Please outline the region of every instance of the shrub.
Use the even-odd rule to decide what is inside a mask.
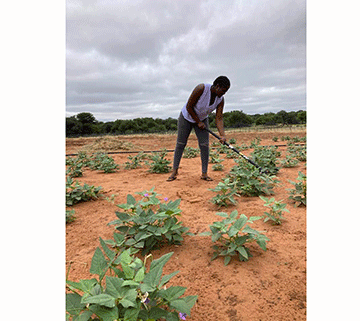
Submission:
[[[165,287],[171,278],[176,275],[179,271],[162,276],[163,268],[173,254],[172,252],[152,261],[149,270],[146,272],[146,260],[153,257],[149,255],[143,260],[133,256],[130,249],[120,252],[111,250],[100,237],[100,243],[103,251],[97,247],[91,262],[90,273],[96,274],[98,278],[87,279],[74,282],[67,280],[67,289],[72,292],[66,294],[66,320],[82,320],[86,321],[93,320],[103,321],[122,320],[132,321],[143,320],[160,320],[177,321],[184,315],[190,315],[190,311],[197,300],[197,296],[182,296],[187,288],[180,286]],[[105,275],[108,270],[112,271],[113,276]],[[95,320],[91,315],[96,315]]]
[[[183,240],[183,234],[188,232],[188,228],[182,226],[182,222],[178,221],[177,216],[180,216],[181,210],[179,206],[181,199],[174,201],[168,201],[166,197],[163,203],[158,199],[158,195],[153,188],[151,190],[138,193],[143,197],[138,201],[131,195],[127,194],[127,203],[116,205],[123,211],[115,213],[118,219],[109,223],[109,225],[115,225],[118,232],[122,234],[125,240],[124,247],[134,247],[142,250],[143,255],[161,246],[166,243],[171,244],[180,244]]]
[[[254,241],[266,252],[266,242],[270,240],[267,237],[256,230],[252,229],[247,223],[251,223],[256,220],[263,218],[261,217],[251,217],[248,219],[246,215],[242,214],[238,217],[238,212],[235,210],[229,215],[223,212],[215,213],[225,219],[214,223],[210,226],[210,232],[205,232],[198,235],[210,235],[213,242],[217,242],[218,244],[213,246],[215,251],[211,260],[215,259],[219,256],[224,256],[224,264],[227,265],[233,256],[238,255],[240,261],[246,261],[252,256],[249,250],[245,245]]]
[[[269,212],[265,212],[263,213],[267,216],[266,217],[263,222],[267,222],[268,220],[272,220],[275,224],[279,225],[283,222],[280,221],[283,220],[283,215],[282,217],[283,212],[289,212],[289,210],[285,208],[287,204],[286,203],[282,203],[282,199],[281,201],[276,201],[275,198],[270,198],[270,199],[260,196],[261,200],[265,202],[264,206],[269,207],[270,211]]]
[[[295,202],[295,206],[299,206],[302,205],[306,206],[306,191],[307,179],[306,175],[299,171],[298,174],[297,181],[299,182],[294,182],[290,180],[289,181],[290,183],[294,185],[295,189],[287,189],[288,192],[289,190],[290,197],[289,195],[289,199]]]

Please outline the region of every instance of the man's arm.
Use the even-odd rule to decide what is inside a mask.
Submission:
[[[218,129],[221,140],[222,144],[223,143],[226,141],[224,129],[223,118],[224,99],[224,97],[221,102],[219,104],[216,109],[216,113],[215,120],[217,129]]]
[[[188,100],[186,108],[189,113],[191,116],[193,118],[200,128],[202,128],[201,125],[205,126],[203,122],[201,122],[196,113],[194,109],[199,99],[203,93],[205,88],[204,84],[200,84],[195,87]]]

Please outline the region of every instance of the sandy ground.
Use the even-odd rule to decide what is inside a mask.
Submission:
[[[199,295],[198,301],[193,308],[190,320],[250,321],[281,320],[306,320],[306,207],[296,207],[289,201],[286,189],[294,187],[287,180],[295,181],[299,171],[306,173],[305,163],[301,162],[296,168],[281,168],[276,178],[281,182],[274,190],[275,200],[284,200],[290,212],[284,214],[285,220],[282,225],[274,226],[269,222],[257,221],[251,226],[258,230],[265,231],[270,240],[267,244],[268,249],[265,253],[256,243],[248,245],[253,256],[248,262],[240,262],[235,256],[228,266],[224,266],[223,257],[210,262],[213,251],[210,237],[200,236],[186,236],[181,246],[168,246],[153,252],[155,259],[173,250],[174,254],[163,270],[165,275],[176,270],[181,270],[168,285],[179,285],[187,287],[186,295]],[[89,272],[91,260],[100,238],[111,239],[114,231],[114,226],[107,226],[108,222],[116,219],[115,212],[118,208],[104,198],[115,194],[115,204],[125,203],[127,194],[148,190],[154,186],[157,193],[172,200],[181,199],[180,207],[182,211],[181,222],[195,234],[209,230],[209,225],[222,218],[214,214],[220,211],[230,212],[236,209],[247,216],[262,215],[266,209],[262,200],[257,197],[245,197],[237,198],[237,205],[219,209],[209,200],[217,194],[208,190],[216,186],[235,164],[233,160],[224,158],[224,171],[212,171],[209,163],[209,175],[215,180],[211,182],[200,180],[201,168],[200,157],[181,160],[178,179],[172,182],[165,181],[170,174],[150,174],[147,166],[131,170],[125,170],[123,165],[130,154],[115,154],[111,156],[121,168],[116,173],[106,174],[86,169],[83,176],[76,180],[92,185],[101,186],[105,197],[92,201],[74,205],[76,220],[66,226],[66,269],[70,264],[69,279],[75,281],[81,279],[93,277]],[[129,144],[131,150],[155,150],[163,148],[174,149],[177,135],[134,135],[132,136],[118,136],[114,138]],[[248,132],[235,132],[227,131],[227,138],[235,138],[238,145],[249,144],[256,137],[261,137],[261,145],[287,144],[279,140],[276,144],[270,139],[275,136],[281,137],[285,135],[302,137],[306,135],[305,130],[293,130],[284,131]],[[75,153],[95,142],[98,138],[75,138],[66,140],[66,154]],[[192,133],[187,146],[197,147],[196,136]],[[286,147],[278,147],[284,157]],[[167,158],[172,161],[173,153],[169,152]],[[250,156],[251,150],[247,150],[242,153]],[[210,143],[216,140],[210,136]]]

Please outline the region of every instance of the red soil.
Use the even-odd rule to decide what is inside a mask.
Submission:
[[[306,320],[306,207],[296,207],[289,201],[286,189],[294,187],[287,180],[295,181],[299,171],[306,173],[305,163],[301,162],[296,168],[282,168],[276,178],[282,182],[274,189],[275,200],[284,200],[291,213],[285,213],[283,224],[276,227],[269,222],[255,221],[252,227],[265,233],[271,239],[267,244],[268,249],[265,253],[256,243],[248,245],[253,257],[247,262],[241,262],[234,256],[228,266],[224,266],[223,257],[210,261],[213,251],[210,237],[200,236],[185,236],[182,246],[168,246],[153,252],[155,259],[171,251],[175,252],[164,268],[164,275],[180,269],[179,273],[168,284],[188,287],[185,295],[198,295],[198,300],[191,312],[191,316],[188,320],[252,321],[279,320]],[[222,218],[214,214],[221,211],[229,213],[235,209],[249,217],[262,215],[266,209],[262,200],[257,197],[245,197],[237,198],[237,205],[219,209],[209,201],[216,194],[208,188],[214,188],[236,163],[230,158],[223,161],[224,171],[212,171],[209,163],[209,175],[215,180],[211,182],[200,180],[201,168],[200,157],[189,159],[182,158],[178,178],[172,182],[165,181],[170,174],[150,174],[147,167],[126,171],[123,166],[129,154],[117,154],[112,156],[121,169],[115,173],[106,174],[95,171],[85,170],[83,177],[77,178],[80,182],[103,187],[103,193],[107,198],[116,193],[115,204],[125,203],[127,194],[148,190],[154,186],[157,193],[172,200],[181,199],[180,207],[182,211],[181,222],[195,234],[209,230],[209,225]],[[69,279],[75,281],[81,279],[94,277],[89,271],[92,256],[99,243],[99,238],[111,239],[115,227],[106,224],[116,218],[115,212],[118,208],[104,198],[74,205],[76,220],[66,226],[66,268],[72,262],[69,273]],[[133,143],[135,150],[175,149],[176,135],[135,135],[133,136],[117,136],[119,140]],[[261,145],[286,144],[279,140],[276,144],[270,139],[274,136],[306,136],[305,130],[278,132],[227,132],[227,138],[236,138],[238,144],[249,144],[256,137],[261,137]],[[67,139],[66,153],[76,153],[83,145],[92,143],[95,138]],[[192,133],[187,146],[197,147],[196,136]],[[279,147],[283,158],[287,147]],[[169,153],[167,157],[171,161],[174,153]],[[246,150],[243,154],[250,155],[251,150]]]

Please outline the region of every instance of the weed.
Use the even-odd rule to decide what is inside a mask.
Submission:
[[[287,155],[286,154],[285,159],[281,160],[280,163],[282,167],[288,168],[297,166],[299,162],[299,160],[293,157],[295,156],[292,155]]]
[[[75,219],[75,211],[74,209],[70,210],[67,210],[66,208],[66,223],[70,223],[74,221]]]
[[[223,217],[224,220],[213,223],[210,227],[210,232],[205,232],[198,235],[210,235],[213,242],[218,242],[218,245],[214,245],[213,247],[215,251],[213,255],[212,260],[216,259],[219,256],[224,256],[224,264],[227,265],[233,256],[238,254],[240,261],[246,261],[252,256],[249,250],[245,245],[246,244],[255,241],[266,252],[266,242],[270,240],[258,231],[251,228],[247,223],[252,223],[253,221],[261,219],[263,217],[251,217],[248,219],[246,215],[242,214],[238,217],[238,212],[235,210],[229,215],[223,212],[216,213],[216,215]]]
[[[212,170],[215,171],[222,171],[224,168],[225,167],[221,164],[215,164],[212,166]]]
[[[125,169],[135,169],[142,166],[141,165],[141,164],[147,156],[142,152],[141,152],[134,156],[128,156],[128,160],[130,161],[125,162]]]

